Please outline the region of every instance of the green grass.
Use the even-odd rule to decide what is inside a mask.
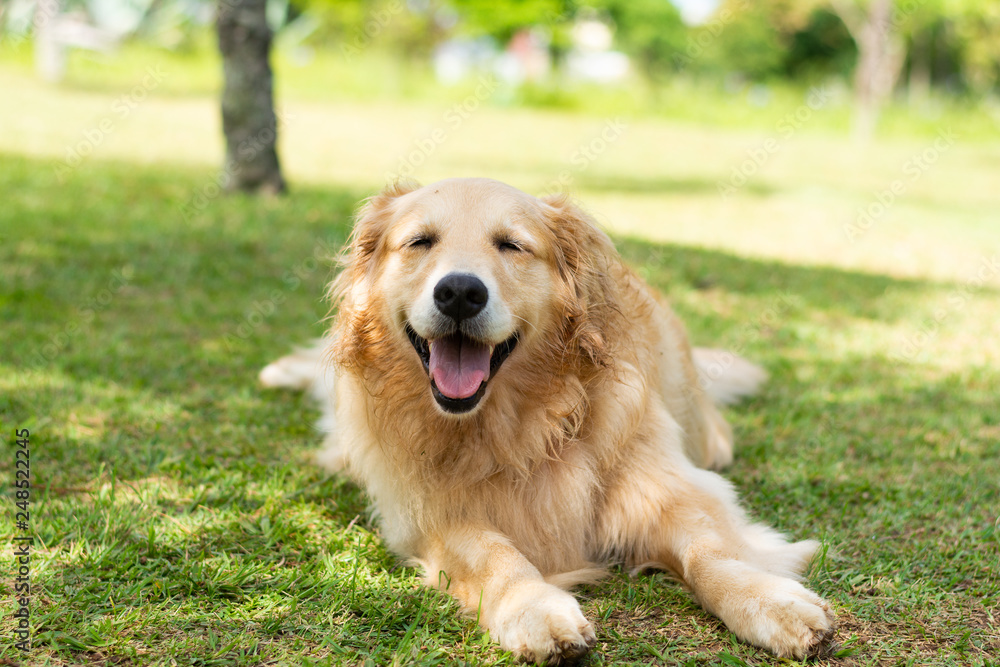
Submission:
[[[995,214],[1000,208],[1000,149],[985,105],[972,113],[944,113],[925,131],[917,127],[921,113],[908,113],[913,131],[862,148],[848,141],[840,127],[847,107],[832,93],[829,105],[800,116],[809,94],[787,91],[762,110],[738,96],[717,96],[698,87],[679,92],[676,98],[705,111],[699,121],[680,111],[670,120],[614,108],[606,115],[505,107],[501,87],[479,103],[466,87],[404,102],[391,97],[367,96],[337,87],[318,63],[314,76],[278,71],[281,159],[291,185],[336,186],[367,194],[401,172],[425,183],[449,176],[487,175],[532,192],[566,189],[578,195],[611,230],[658,241],[703,246],[758,258],[880,272],[902,277],[964,280],[970,257],[1000,251]],[[211,60],[139,50],[108,60],[76,54],[69,81],[60,88],[38,82],[23,63],[0,66],[0,89],[14,91],[14,103],[0,106],[0,152],[34,157],[60,176],[60,185],[102,161],[169,165],[203,174],[201,181],[187,189],[186,204],[213,188],[223,151],[220,121]],[[860,235],[847,232],[899,180],[903,193]],[[958,137],[942,151],[933,147],[940,131]],[[378,62],[358,67],[380,82]],[[719,190],[744,181],[732,196],[722,197]],[[602,141],[609,126],[617,127],[611,141]],[[151,67],[159,79],[145,79]],[[456,104],[464,110],[454,123]]]
[[[260,366],[321,331],[329,264],[318,260],[345,239],[353,207],[382,182],[383,169],[442,118],[442,106],[317,99],[288,102],[301,120],[289,126],[284,151],[294,190],[284,199],[215,198],[186,216],[192,196],[214,180],[218,156],[213,101],[199,92],[151,94],[78,168],[58,173],[65,149],[108,114],[122,87],[53,89],[6,67],[0,81],[23,101],[0,108],[0,319],[0,426],[12,461],[14,428],[31,429],[34,650],[27,659],[2,640],[0,662],[7,664],[512,664],[447,597],[428,591],[383,547],[359,489],[310,465],[316,411],[304,396],[260,389],[254,379]],[[1000,149],[996,142],[958,143],[856,243],[845,240],[841,226],[928,144],[922,136],[877,144],[861,153],[836,136],[803,129],[746,187],[724,202],[714,187],[762,134],[640,118],[605,154],[574,176],[573,188],[616,232],[625,257],[668,295],[698,342],[728,346],[766,365],[773,377],[762,397],[728,411],[740,441],[730,476],[755,515],[798,538],[821,538],[825,551],[810,573],[809,585],[833,602],[840,619],[837,654],[819,665],[989,665],[1000,659],[1000,338],[1000,274],[971,283],[981,261],[1000,253],[996,222]],[[662,574],[632,578],[617,570],[608,580],[578,593],[600,639],[589,664],[772,665],[777,660],[740,642]],[[477,172],[540,190],[564,167],[575,146],[600,132],[604,120],[558,113],[487,108],[468,119],[416,174],[422,179]],[[1,629],[11,637],[11,577],[2,576]],[[5,478],[3,499],[12,518],[15,499]],[[7,520],[0,525],[3,542],[19,534]]]
[[[682,72],[654,86],[637,74],[614,86],[589,84],[553,76],[551,81],[520,87],[501,84],[489,100],[490,107],[505,109],[528,107],[540,110],[565,111],[596,117],[622,115],[647,118],[662,118],[716,128],[769,131],[807,101],[807,84],[778,79],[758,85],[735,77],[699,78]],[[453,85],[438,84],[428,62],[402,58],[383,41],[376,39],[358,53],[348,56],[337,47],[300,49],[278,37],[272,54],[276,94],[280,99],[322,103],[334,99],[353,102],[395,104],[403,99],[410,105],[434,105],[443,99],[460,99],[474,92],[476,80]],[[78,92],[122,92],[135,87],[149,70],[167,72],[168,76],[157,88],[159,94],[179,99],[216,94],[222,86],[221,65],[214,33],[197,31],[184,48],[167,49],[140,42],[126,42],[108,54],[73,49],[69,54],[65,88]],[[878,133],[888,138],[934,137],[941,126],[961,127],[966,138],[994,139],[1000,111],[996,101],[935,91],[916,108],[899,99],[887,106]],[[850,127],[852,111],[848,81],[832,78],[812,82],[808,88],[826,90],[822,112],[812,115],[807,124],[812,132],[843,133]],[[15,44],[0,42],[0,52],[7,69],[27,73],[33,71],[31,42]]]

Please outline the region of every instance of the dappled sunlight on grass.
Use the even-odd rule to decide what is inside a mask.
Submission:
[[[533,192],[570,190],[612,230],[659,241],[718,248],[742,255],[918,278],[966,280],[979,260],[1000,253],[993,212],[1000,209],[1000,191],[991,185],[1000,177],[1000,144],[963,136],[963,127],[947,128],[955,136],[942,144],[938,136],[885,140],[865,149],[807,124],[790,133],[771,127],[741,130],[617,114],[605,116],[506,108],[484,103],[469,113],[449,115],[449,109],[469,91],[454,90],[454,98],[406,103],[330,97],[312,100],[293,93],[279,103],[282,161],[293,190],[303,184],[343,187],[367,195],[401,174],[427,182],[449,176],[488,175]],[[0,151],[43,160],[59,185],[95,183],[79,171],[109,161],[170,164],[197,169],[193,182],[160,184],[178,200],[160,214],[195,224],[213,217],[197,215],[217,197],[222,140],[217,99],[196,86],[192,97],[171,94],[168,77],[133,106],[115,106],[122,89],[62,89],[40,84],[24,70],[0,67],[0,87],[19,90],[28,105],[0,108],[0,120],[8,130],[0,139]],[[761,154],[761,144],[776,140],[777,150]],[[71,118],[57,113],[65,107],[75,108]],[[1000,286],[1000,275],[989,280]]]
[[[290,100],[283,150],[294,190],[286,199],[204,196],[222,153],[215,102],[202,87],[185,96],[167,79],[72,171],[59,175],[65,151],[106,115],[119,89],[92,81],[68,90],[45,86],[0,67],[0,87],[20,85],[36,114],[0,107],[7,131],[0,138],[0,187],[7,195],[0,213],[0,350],[0,422],[32,431],[33,515],[38,655],[57,665],[195,655],[223,664],[295,663],[304,655],[331,662],[511,663],[446,596],[419,588],[417,574],[384,549],[360,488],[312,466],[317,411],[304,396],[258,388],[255,376],[264,363],[323,332],[323,291],[358,200],[383,185],[384,173],[442,121],[442,105],[425,100],[416,106],[313,98]],[[1000,476],[1000,344],[995,331],[1000,305],[1000,275],[987,267],[999,250],[994,217],[1000,206],[998,145],[958,143],[854,241],[843,229],[894,178],[926,139],[884,141],[866,154],[823,132],[797,134],[728,199],[717,189],[767,130],[724,130],[651,118],[635,119],[598,159],[576,170],[571,158],[609,119],[486,107],[458,127],[414,172],[420,180],[471,173],[497,176],[529,190],[544,190],[568,168],[571,188],[613,232],[626,260],[666,294],[698,344],[730,348],[766,366],[772,377],[762,395],[727,412],[739,439],[730,476],[754,514],[798,538],[820,536],[830,550],[810,573],[810,584],[833,602],[842,620],[841,638],[856,654],[822,661],[832,665],[888,664],[905,654],[899,642],[921,642],[920,656],[946,655],[954,666],[1000,648],[989,610],[998,604],[996,501]],[[739,643],[663,575],[637,579],[615,570],[609,580],[580,594],[602,637],[594,665],[649,661],[711,663],[723,652],[747,665],[770,665],[770,657]],[[68,103],[81,114],[54,118]]]

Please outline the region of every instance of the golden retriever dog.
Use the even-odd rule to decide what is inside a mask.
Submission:
[[[367,489],[388,547],[422,567],[426,583],[455,597],[502,647],[530,661],[555,663],[577,660],[596,644],[595,630],[568,589],[615,564],[634,569],[663,568],[677,576],[706,610],[720,618],[739,638],[781,656],[802,658],[819,652],[834,633],[830,606],[798,581],[818,545],[813,541],[794,542],[746,517],[730,485],[714,471],[732,460],[732,432],[716,406],[754,392],[765,375],[756,365],[720,350],[691,350],[683,326],[661,297],[625,266],[612,244],[585,213],[563,197],[539,199],[491,179],[451,179],[423,187],[397,185],[370,199],[360,212],[330,293],[337,311],[330,336],[322,346],[280,359],[260,372],[263,385],[311,388],[324,404],[326,440],[319,460],[332,470],[344,470]]]

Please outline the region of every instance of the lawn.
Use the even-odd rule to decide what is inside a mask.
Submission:
[[[62,89],[39,84],[16,62],[0,67],[0,89],[17,91],[0,110],[0,351],[0,428],[8,445],[4,501],[14,517],[14,429],[29,429],[32,490],[28,531],[0,523],[2,540],[31,534],[31,654],[0,641],[3,664],[513,664],[445,596],[420,589],[415,575],[383,547],[359,489],[310,465],[317,411],[303,396],[258,388],[257,369],[322,330],[323,289],[357,203],[403,164],[424,182],[446,175],[491,175],[534,192],[565,184],[613,231],[626,259],[667,294],[698,342],[730,347],[767,366],[773,378],[762,396],[727,411],[738,435],[737,461],[727,473],[755,515],[798,538],[817,537],[825,546],[808,584],[833,603],[840,619],[839,644],[822,665],[991,665],[1000,660],[1000,208],[1000,142],[963,138],[963,123],[886,138],[866,148],[850,145],[827,115],[843,114],[838,102],[816,110],[788,135],[781,121],[807,103],[807,97],[759,114],[747,130],[687,120],[516,109],[486,99],[453,128],[444,116],[475,92],[459,91],[446,100],[389,101],[287,93],[282,151],[293,194],[280,200],[213,196],[221,143],[210,76],[181,64],[136,100],[149,61],[100,76],[85,62]],[[635,578],[616,570],[607,581],[578,592],[586,613],[598,626],[598,645],[587,665],[771,665],[775,659],[737,640],[663,574]],[[14,636],[13,574],[1,578],[4,640]],[[719,193],[742,163],[767,153],[734,192]],[[408,157],[440,126],[450,129],[417,166]]]

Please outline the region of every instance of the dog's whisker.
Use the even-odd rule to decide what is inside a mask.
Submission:
[[[528,326],[533,333],[537,333],[537,327],[526,318],[525,317],[514,314],[513,319],[517,320]]]

